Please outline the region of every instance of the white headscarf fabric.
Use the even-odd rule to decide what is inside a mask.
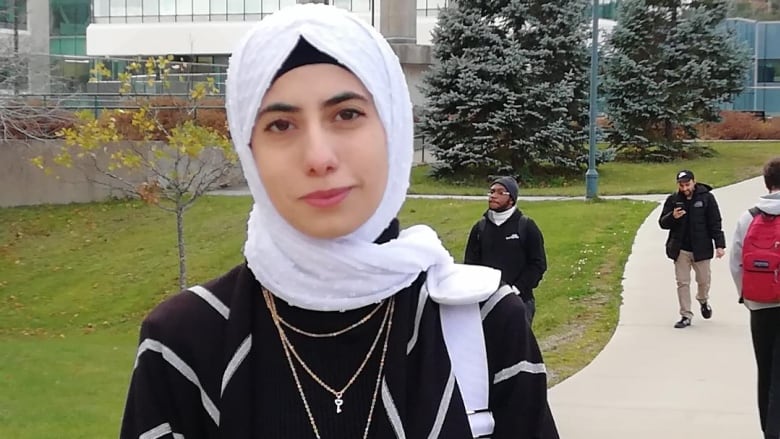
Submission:
[[[305,4],[285,8],[264,19],[244,37],[230,59],[226,89],[226,108],[231,135],[254,201],[248,224],[248,237],[243,250],[250,269],[261,284],[276,295],[294,306],[317,311],[341,311],[359,308],[383,300],[411,284],[421,272],[428,271],[427,286],[430,296],[439,302],[452,304],[471,303],[484,299],[498,288],[501,272],[484,267],[456,265],[434,231],[426,226],[415,226],[401,231],[398,238],[383,244],[373,242],[398,214],[405,200],[413,156],[413,125],[412,106],[405,78],[397,57],[390,46],[376,30],[348,12],[332,6]],[[354,232],[341,238],[324,240],[307,236],[288,224],[275,209],[262,184],[249,145],[257,111],[276,73],[301,38],[345,66],[362,82],[373,98],[387,137],[389,172],[388,183],[380,205],[371,218]]]

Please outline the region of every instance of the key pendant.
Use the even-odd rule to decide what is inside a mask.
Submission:
[[[339,397],[337,397],[334,401],[334,402],[336,406],[336,413],[338,414],[342,413],[342,409],[341,407],[343,403],[343,400]]]

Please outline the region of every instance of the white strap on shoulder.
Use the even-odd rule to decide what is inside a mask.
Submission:
[[[486,350],[479,304],[450,305],[440,304],[441,324],[445,343],[448,350],[452,366],[452,370],[463,398],[472,431],[473,437],[482,437],[492,434],[494,426],[494,419],[488,409],[490,384]]]

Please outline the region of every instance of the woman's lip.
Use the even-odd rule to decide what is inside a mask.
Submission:
[[[351,187],[343,187],[338,188],[312,192],[302,197],[302,200],[313,206],[322,208],[335,206],[344,200],[348,196],[352,189]]]

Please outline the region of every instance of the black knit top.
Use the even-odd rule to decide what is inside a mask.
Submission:
[[[316,437],[258,282],[244,263],[218,279],[177,294],[158,305],[142,323],[138,355],[132,376],[120,435],[121,439],[140,438],[284,438],[307,439]],[[382,336],[361,373],[343,396],[342,413],[337,413],[333,395],[322,388],[293,360],[303,391],[321,438],[363,438],[372,398],[375,402],[368,438],[472,438],[470,428],[443,339],[437,304],[424,295],[424,273],[409,287],[396,294],[384,368],[377,394],[374,398],[384,341]],[[496,423],[493,439],[554,439],[558,436],[546,398],[546,377],[539,349],[525,318],[522,300],[513,294],[492,297],[481,305],[491,381],[490,404]],[[317,377],[332,388],[341,389],[362,363],[376,337],[390,299],[386,299],[370,320],[337,337],[314,338],[284,329],[292,345]],[[276,298],[277,314],[291,325],[311,333],[326,333],[346,328],[370,313],[377,305],[344,312],[317,312],[294,307]],[[398,234],[396,223],[379,240],[391,239]]]

